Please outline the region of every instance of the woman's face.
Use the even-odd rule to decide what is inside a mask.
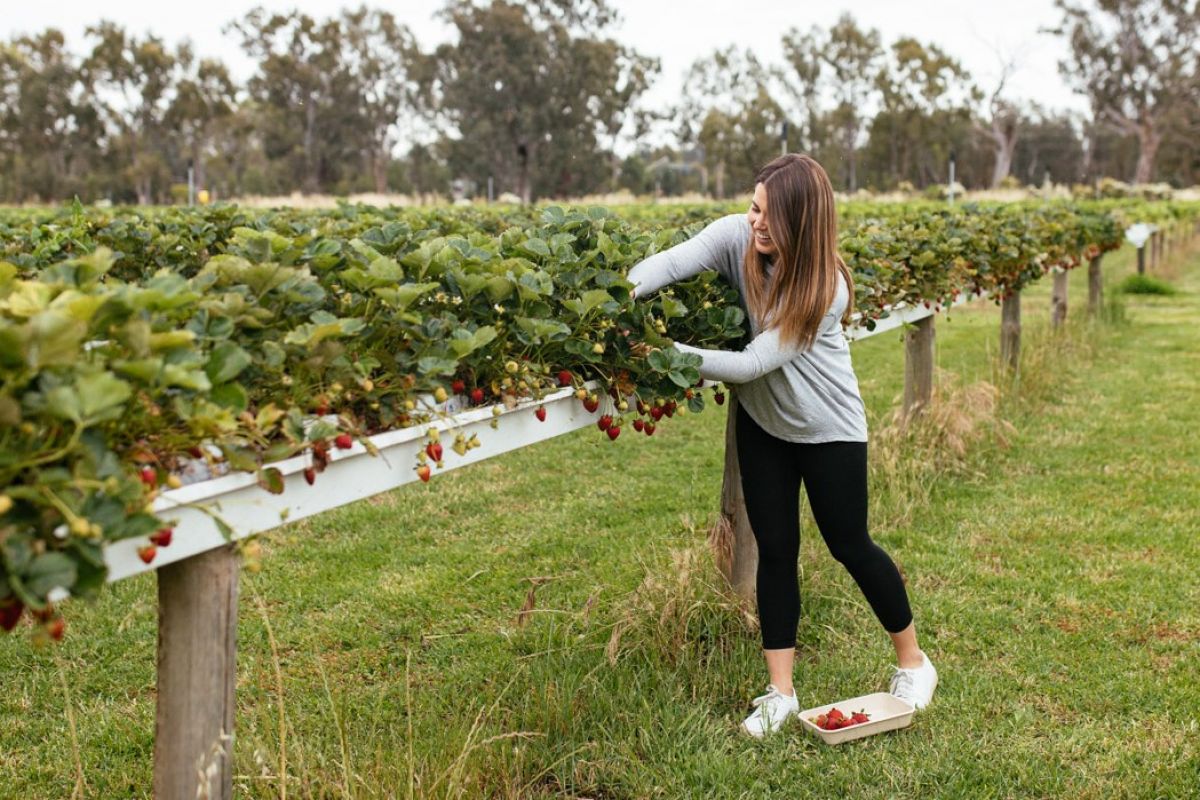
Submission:
[[[753,234],[753,243],[756,249],[760,254],[769,256],[774,255],[777,251],[775,244],[770,235],[766,216],[767,208],[767,196],[764,185],[760,182],[756,184],[747,215]]]

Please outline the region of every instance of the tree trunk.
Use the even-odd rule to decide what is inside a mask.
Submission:
[[[1017,139],[1015,130],[1011,132],[995,129],[993,138],[995,157],[995,161],[991,184],[991,188],[998,188],[1006,177],[1010,174]]]
[[[320,187],[315,146],[316,108],[316,102],[314,97],[310,97],[305,109],[305,128],[303,136],[303,152],[305,167],[304,187],[306,192],[314,194],[318,192]]]
[[[1140,126],[1138,130],[1139,155],[1135,172],[1135,183],[1140,184],[1150,183],[1153,176],[1155,159],[1161,140],[1161,134],[1157,131],[1152,123],[1148,122]]]
[[[724,198],[725,172],[725,162],[722,160],[717,163],[715,173],[715,188],[716,196],[719,200]]]
[[[1099,315],[1103,302],[1103,294],[1101,264],[1102,255],[1098,255],[1090,260],[1088,268],[1088,316],[1093,317]]]
[[[1061,327],[1066,320],[1068,309],[1068,272],[1064,270],[1053,273],[1053,285],[1051,301],[1051,317],[1052,327],[1057,328]]]
[[[1020,291],[1013,292],[1002,300],[1001,341],[1000,353],[1002,364],[1015,371],[1019,364],[1021,330],[1020,299]]]
[[[930,402],[932,394],[935,336],[934,316],[929,316],[918,321],[905,332],[905,378],[903,398],[903,413],[906,420],[923,412]]]
[[[716,522],[709,532],[709,542],[713,549],[718,567],[736,593],[751,604],[755,601],[758,558],[757,546],[746,513],[737,452],[736,421],[739,404],[737,392],[732,390],[728,393],[725,444],[725,458],[720,511]]]
[[[389,155],[386,147],[382,146],[374,152],[372,162],[372,168],[373,180],[376,193],[381,194],[386,194],[388,190],[388,177]]]
[[[235,711],[238,556],[232,544],[160,568],[157,572],[159,610],[157,692],[154,768],[154,797],[158,800],[229,800],[232,796],[232,745]]]

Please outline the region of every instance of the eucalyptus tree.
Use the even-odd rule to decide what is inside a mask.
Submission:
[[[657,64],[607,36],[617,17],[603,1],[543,0],[535,3],[448,1],[441,13],[457,32],[457,41],[439,46],[429,57],[423,94],[439,129],[449,138],[450,159],[454,167],[481,182],[492,176],[528,203],[538,193],[555,193],[572,184],[573,175],[590,168],[597,160],[608,163],[600,138],[614,139],[657,68]]]
[[[1074,0],[1056,0],[1055,6],[1062,14],[1061,22],[1050,31],[1065,38],[1070,49],[1067,57],[1060,62],[1060,72],[1089,100],[1096,119],[1138,140],[1138,156],[1132,179],[1139,184],[1154,180],[1155,162],[1171,117],[1200,105],[1200,12],[1196,0],[1095,0],[1085,3]]]

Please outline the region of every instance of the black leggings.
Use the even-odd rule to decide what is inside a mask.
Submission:
[[[795,443],[781,440],[764,431],[739,404],[736,423],[738,456],[747,513],[758,546],[757,601],[764,650],[795,647],[800,608],[798,577],[799,533],[799,488],[803,481],[817,527],[833,557],[847,568],[884,628],[893,634],[905,629],[913,620],[902,576],[888,554],[870,539],[867,528],[867,442]]]

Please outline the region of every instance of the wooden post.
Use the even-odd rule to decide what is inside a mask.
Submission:
[[[709,540],[714,550],[718,567],[736,593],[751,603],[755,600],[758,557],[757,545],[746,512],[737,453],[736,425],[738,398],[736,391],[730,391],[727,400],[728,405],[725,441],[725,459],[720,512],[716,523],[709,533]]]
[[[1146,246],[1145,244],[1137,249],[1137,274],[1144,274],[1146,270],[1145,264],[1146,260],[1145,252]]]
[[[1103,304],[1103,289],[1101,267],[1102,255],[1098,255],[1090,260],[1088,270],[1088,315],[1094,317],[1099,315]]]
[[[1000,353],[1002,363],[1014,371],[1018,368],[1019,363],[1021,330],[1020,307],[1020,291],[1013,291],[1002,300],[1001,343]]]
[[[232,744],[235,706],[238,579],[238,556],[231,544],[163,567],[157,571],[159,609],[157,695],[155,734],[154,797],[158,800],[228,800],[232,798]]]
[[[903,413],[906,420],[923,411],[929,405],[932,395],[935,333],[934,316],[928,316],[907,327],[905,335],[905,378],[903,400]]]
[[[1051,302],[1051,315],[1052,327],[1056,329],[1062,326],[1067,316],[1068,308],[1068,271],[1060,270],[1053,273],[1053,284]]]

